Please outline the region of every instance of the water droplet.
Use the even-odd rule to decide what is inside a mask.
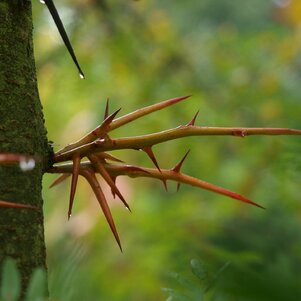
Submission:
[[[81,79],[85,79],[85,77],[83,73],[79,73],[79,75]]]
[[[35,167],[35,160],[33,159],[22,159],[21,161],[20,159],[19,165],[20,169],[25,172],[31,170]]]
[[[45,4],[45,1],[44,0],[40,0],[41,5],[42,4]]]

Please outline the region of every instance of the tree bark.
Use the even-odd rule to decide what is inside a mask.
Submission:
[[[0,153],[13,153],[33,155],[40,159],[32,171],[23,172],[17,165],[11,166],[0,165],[0,200],[9,201],[37,206],[39,210],[25,209],[14,209],[0,208],[0,265],[6,256],[10,256],[16,260],[22,276],[23,295],[33,270],[37,267],[46,267],[45,258],[46,254],[45,250],[43,216],[42,207],[43,203],[41,192],[42,187],[41,182],[43,173],[48,166],[51,153],[51,149],[48,144],[41,105],[38,93],[33,49],[32,30],[32,18],[31,1],[25,0],[0,0]]]

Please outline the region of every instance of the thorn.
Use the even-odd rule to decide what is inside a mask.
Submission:
[[[260,208],[262,209],[266,209],[266,208],[252,201],[237,193],[230,191],[226,191],[228,192],[223,195],[226,195],[237,200],[247,203]]]
[[[69,203],[68,216],[68,220],[70,219],[72,212],[73,203],[77,185],[78,178],[80,166],[80,163],[81,159],[79,155],[74,155],[73,160],[72,180],[71,185],[70,196]]]
[[[188,95],[184,96],[178,97],[171,99],[167,100],[167,102],[171,103],[169,104],[174,104],[178,102],[186,99],[191,97],[193,95]]]
[[[186,96],[178,97],[162,101],[158,103],[153,104],[149,106],[143,107],[139,109],[121,117],[115,120],[114,121],[112,125],[111,129],[115,129],[126,124],[138,119],[144,116],[152,113],[172,105],[177,103],[190,97],[192,95],[190,95]]]
[[[112,180],[116,186],[116,182],[117,176],[111,176]],[[116,198],[116,194],[114,190],[111,188],[111,192],[114,199]]]
[[[106,105],[104,115],[104,120],[108,117],[109,113],[109,98],[107,98],[106,103]]]
[[[164,187],[166,192],[168,192],[167,181],[165,178],[160,179],[162,180]]]
[[[99,172],[103,178],[111,188],[114,193],[118,196],[126,208],[131,212],[131,210],[129,206],[125,200],[121,193],[117,187],[115,183],[112,179],[110,175],[102,163],[98,160],[97,156],[93,155],[89,155],[88,157],[89,159],[95,167],[97,171],[98,172]]]
[[[177,192],[179,192],[181,185],[182,184],[178,182],[177,185]]]
[[[112,122],[115,117],[121,109],[121,108],[119,109],[110,115],[106,118],[105,119],[100,125],[100,126],[95,129],[91,132],[92,135],[100,137],[100,133],[101,134],[105,133],[109,126]]]
[[[113,113],[107,117],[104,119],[106,120],[104,120],[102,125],[105,127],[107,127],[113,120],[117,114],[118,114],[121,109],[120,107],[118,110],[117,110]]]
[[[192,119],[188,124],[185,125],[188,126],[194,126],[195,124],[196,119],[199,113],[199,110],[198,110]]]
[[[156,159],[151,146],[148,146],[141,149],[145,152],[146,152],[146,153],[152,161],[159,171],[160,173],[161,171],[161,170]]]
[[[69,39],[59,15],[54,3],[53,0],[42,0],[42,4],[44,2],[47,6],[50,13],[55,23],[65,45],[71,57],[77,68],[80,75],[80,78],[84,79],[84,75],[78,62],[75,54]]]
[[[192,185],[203,189],[211,191],[215,193],[229,197],[245,203],[247,203],[260,208],[265,209],[264,207],[256,203],[237,193],[213,184],[203,181],[199,179],[196,179],[192,178],[197,181],[196,185]]]
[[[173,172],[178,173],[179,173],[182,166],[190,151],[189,149],[184,156],[176,165],[172,170]]]
[[[71,175],[69,174],[63,174],[57,178],[49,187],[49,188],[53,188],[55,186],[60,184],[61,183]]]
[[[33,209],[37,210],[39,209],[35,206],[23,204],[11,202],[5,201],[0,200],[0,207],[8,208],[25,209]]]
[[[104,194],[96,178],[95,173],[91,170],[82,170],[80,175],[83,175],[89,183],[100,205],[103,212],[112,232],[119,247],[122,253],[122,248],[120,240],[110,209],[108,205]]]
[[[19,162],[19,163],[23,162],[27,163],[31,161],[32,162],[40,162],[40,159],[36,157],[27,155],[10,153],[0,153],[0,160],[1,164],[7,164]]]

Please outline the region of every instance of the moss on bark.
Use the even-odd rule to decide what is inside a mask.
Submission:
[[[20,153],[38,156],[41,160],[33,171],[22,172],[18,166],[0,166],[0,199],[37,206],[41,210],[37,211],[29,209],[10,209],[0,208],[0,264],[7,255],[15,258],[22,274],[23,293],[33,269],[39,266],[46,267],[43,218],[41,188],[41,183],[43,172],[47,167],[51,151],[48,145],[44,123],[42,109],[38,93],[34,57],[33,52],[32,29],[31,1],[23,0],[0,0],[0,152]]]

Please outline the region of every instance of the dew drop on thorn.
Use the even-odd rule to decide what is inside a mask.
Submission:
[[[42,4],[45,4],[45,1],[44,0],[40,0],[41,5]]]

